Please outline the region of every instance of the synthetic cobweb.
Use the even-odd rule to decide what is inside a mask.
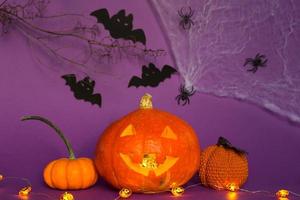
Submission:
[[[221,96],[232,97],[254,103],[296,122],[300,122],[300,1],[292,0],[274,0],[266,1],[256,0],[248,1],[222,0],[202,0],[178,1],[166,0],[162,1],[154,0],[151,2],[161,21],[163,29],[169,41],[174,58],[179,71],[187,88],[193,87],[200,92]],[[243,66],[246,58],[253,57],[258,53],[265,55],[268,59],[267,66],[259,69],[256,73],[246,71],[250,66]],[[188,30],[183,30],[179,23],[181,19],[178,14],[179,9],[190,6],[194,11],[192,18],[194,25]]]

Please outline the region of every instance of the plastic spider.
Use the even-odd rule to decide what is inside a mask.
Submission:
[[[193,16],[194,12],[195,11],[190,8],[192,7],[188,7],[188,10],[185,9],[185,7],[183,7],[178,11],[178,15],[181,17],[180,26],[185,30],[186,30],[190,29],[193,24],[194,26],[194,23],[192,19],[190,18]]]
[[[175,97],[177,98],[174,98],[178,101],[177,102],[179,106],[181,101],[183,102],[182,106],[186,105],[187,103],[190,104],[190,99],[188,98],[194,95],[196,91],[195,91],[193,86],[191,89],[192,90],[188,90],[184,85],[181,85],[179,89],[180,94]]]
[[[249,65],[247,64],[251,64],[252,68],[247,70],[248,71],[250,71],[254,73],[258,70],[259,67],[265,67],[268,60],[265,55],[260,55],[260,53],[257,53],[255,57],[256,58],[247,58],[245,61],[244,66]]]

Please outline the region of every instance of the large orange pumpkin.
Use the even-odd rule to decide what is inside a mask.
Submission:
[[[200,172],[199,171],[201,183],[204,185],[211,187],[215,189],[227,189],[233,191],[238,189],[244,184],[247,179],[248,175],[248,164],[245,151],[239,149],[234,147],[226,138],[220,137],[217,144],[208,147],[201,153]]]
[[[127,188],[135,192],[151,193],[164,191],[181,186],[189,180],[199,168],[200,156],[200,149],[197,137],[193,129],[185,122],[181,119],[169,113],[153,108],[150,94],[146,94],[142,99],[140,103],[140,109],[128,114],[108,127],[101,136],[97,145],[95,163],[99,173],[102,177],[116,188]]]

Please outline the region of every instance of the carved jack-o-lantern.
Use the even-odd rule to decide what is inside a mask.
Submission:
[[[97,145],[95,162],[100,175],[116,188],[128,188],[135,192],[158,192],[168,190],[182,185],[188,181],[194,174],[198,170],[200,161],[200,149],[197,137],[192,128],[185,122],[179,118],[169,113],[152,108],[151,96],[147,94],[141,99],[140,109],[130,113],[107,128],[101,136]]]

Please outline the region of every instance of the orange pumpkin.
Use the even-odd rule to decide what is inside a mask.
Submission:
[[[192,128],[185,122],[181,119],[169,113],[152,108],[151,94],[145,94],[140,103],[140,109],[128,114],[108,127],[101,136],[97,145],[95,163],[99,173],[103,177],[116,188],[128,188],[134,192],[151,193],[164,191],[181,186],[189,180],[199,168],[200,156],[200,149],[197,137]]]
[[[247,179],[248,175],[248,164],[245,151],[238,149],[231,145],[229,141],[222,137],[220,137],[217,144],[210,146],[203,151],[201,155],[200,170],[200,179],[202,184],[216,189],[227,189],[233,191],[237,190],[244,184]]]
[[[44,180],[49,187],[63,190],[70,189],[84,189],[89,187],[95,184],[98,178],[97,172],[92,159],[83,157],[81,158],[76,158],[73,151],[71,145],[64,135],[53,123],[46,119],[39,116],[24,116],[21,121],[28,120],[39,120],[45,123],[54,129],[56,132],[62,139],[67,147],[69,154],[69,158],[61,158],[53,161],[48,164],[44,170],[43,177],[44,175]]]

